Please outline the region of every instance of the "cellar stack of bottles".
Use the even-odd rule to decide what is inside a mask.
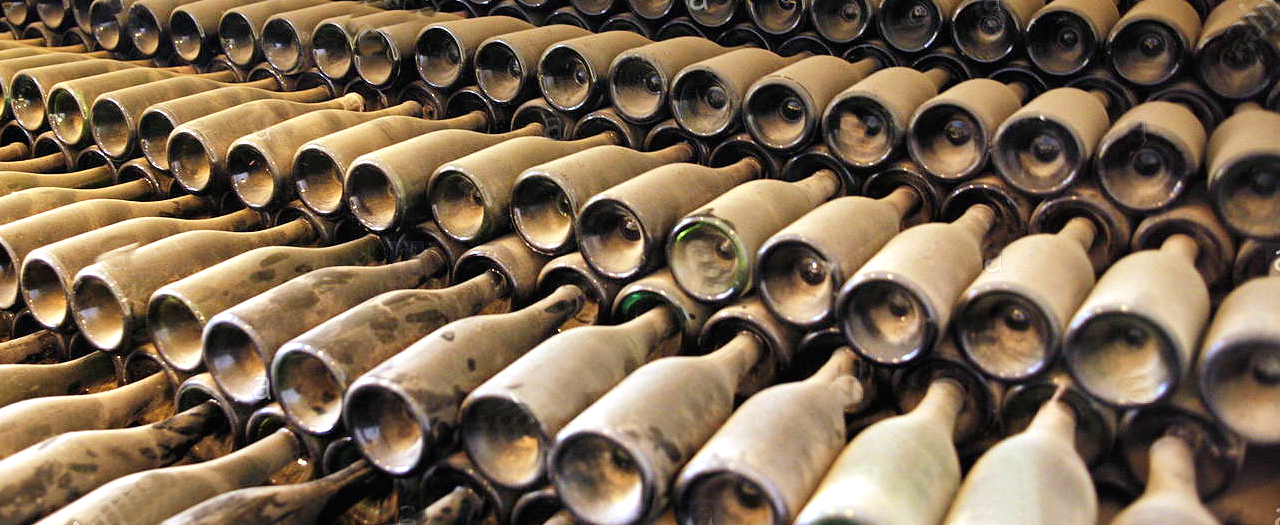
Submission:
[[[1280,519],[1280,7],[1275,0],[0,0],[0,525],[860,525],[1271,525]]]

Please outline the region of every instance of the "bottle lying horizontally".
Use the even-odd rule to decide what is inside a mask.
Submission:
[[[398,226],[416,224],[430,216],[431,201],[427,198],[434,171],[446,163],[515,138],[537,135],[545,130],[540,124],[531,124],[509,132],[492,134],[462,129],[447,129],[428,132],[365,154],[352,161],[343,184],[347,207],[361,224],[373,231],[386,231]],[[465,196],[469,201],[473,196],[466,192]]]
[[[442,89],[449,89],[474,83],[474,59],[478,48],[487,38],[534,28],[529,22],[513,17],[491,15],[464,20],[436,23],[422,30],[417,37],[414,53],[414,61],[417,74],[430,86]]]
[[[96,519],[117,519],[140,525],[155,525],[209,498],[234,490],[261,484],[273,473],[299,460],[306,453],[298,438],[288,428],[281,428],[246,447],[219,458],[199,463],[148,470],[118,478],[96,489],[38,522],[42,525],[68,525]],[[144,493],[147,497],[124,497],[131,493]]]
[[[673,163],[656,168],[595,195],[583,205],[574,225],[580,249],[590,266],[604,276],[623,280],[638,277],[662,266],[666,237],[682,216],[696,210],[715,197],[742,183],[762,176],[762,165],[753,158],[745,158],[728,166],[715,168],[688,163]]]
[[[446,288],[398,290],[380,294],[295,337],[280,347],[271,363],[269,376],[273,395],[290,419],[307,431],[316,434],[329,434],[340,428],[344,394],[353,380],[383,360],[397,354],[418,340],[452,321],[475,315],[501,296],[509,294],[511,286],[499,272],[486,272]]]
[[[11,335],[9,339],[0,344],[0,364],[51,364],[65,361],[69,356],[67,343],[62,336],[48,330],[40,330],[33,333],[24,335]]]
[[[937,95],[940,89],[955,80],[951,71],[941,67],[920,71],[906,67],[890,67],[875,72],[836,95],[824,110],[821,123],[823,140],[835,155],[843,161],[859,168],[869,168],[886,163],[902,151],[903,143],[911,116],[920,105]]]
[[[34,131],[43,128],[47,123],[47,106],[48,96],[53,87],[62,82],[92,77],[107,73],[130,69],[137,69],[144,72],[144,76],[157,79],[166,73],[195,73],[193,66],[178,66],[157,71],[156,68],[145,68],[125,62],[113,60],[86,60],[67,63],[25,68],[9,79],[6,93],[15,119],[26,129]]]
[[[69,308],[82,334],[97,347],[107,350],[118,350],[145,335],[145,319],[147,304],[155,289],[252,249],[267,246],[298,244],[303,245],[324,242],[323,225],[309,216],[297,217],[281,213],[278,225],[258,231],[240,232],[201,230],[184,232],[137,247],[121,250],[81,269],[76,275],[69,293]]]
[[[807,328],[813,328],[830,323],[838,290],[845,280],[899,232],[904,220],[914,214],[912,210],[920,207],[921,195],[907,184],[895,188],[890,195],[880,199],[855,196],[837,198],[819,206],[768,238],[760,248],[757,257],[760,296],[773,314],[786,321]]]
[[[239,199],[252,209],[275,208],[295,197],[296,186],[293,160],[299,147],[312,140],[385,116],[421,117],[423,107],[417,101],[407,101],[392,107],[373,111],[354,111],[338,109],[324,109],[297,116],[235,139],[230,145],[226,154],[226,168],[230,178],[230,185]]]
[[[72,321],[69,306],[72,287],[76,276],[80,270],[100,260],[122,254],[121,249],[128,250],[181,233],[201,230],[248,231],[262,227],[267,219],[263,214],[249,210],[242,210],[218,217],[203,219],[186,219],[170,217],[141,217],[116,223],[46,245],[30,252],[23,260],[20,275],[22,296],[35,318],[46,327],[57,328],[69,325]]]
[[[1146,218],[1136,229],[1131,246],[1136,250],[1113,264],[1102,276],[1071,319],[1065,334],[1063,350],[1067,367],[1083,389],[1110,404],[1125,407],[1148,405],[1171,397],[1185,379],[1195,357],[1198,343],[1210,313],[1208,285],[1222,276],[1233,249],[1229,236],[1202,200],[1193,200],[1163,213]]]
[[[951,183],[971,178],[986,168],[996,129],[1028,99],[1034,95],[1033,86],[1018,81],[1004,82],[983,78],[962,81],[921,104],[912,115],[905,139],[911,157],[931,176],[942,183]]]
[[[172,181],[164,176],[157,176],[144,159],[136,159],[116,170],[119,183],[98,188],[80,188],[36,187],[19,191],[0,197],[0,225],[7,224],[33,215],[79,202],[96,199],[135,200],[145,200],[167,194]]]
[[[280,106],[289,111],[278,115],[267,124],[279,122],[289,117],[304,113],[309,109],[324,109],[348,107],[344,104],[334,105],[321,103],[333,96],[327,85],[294,92],[286,93],[234,86],[203,91],[150,105],[141,109],[136,121],[137,137],[143,153],[154,166],[163,169],[171,169],[168,147],[170,135],[178,126],[223,110],[240,106],[249,101],[275,101],[270,106]],[[238,134],[226,143],[242,135]],[[224,149],[219,155],[226,154]]]
[[[98,199],[74,203],[0,226],[0,247],[5,255],[0,260],[0,304],[11,306],[19,300],[19,272],[21,263],[31,251],[58,241],[133,218],[144,217],[192,217],[206,214],[210,203],[204,198],[188,195],[164,200],[143,202],[107,199]]]
[[[35,188],[93,188],[107,185],[117,179],[118,172],[113,164],[96,148],[86,148],[77,156],[75,164],[66,168],[68,171],[64,173],[29,173],[17,171],[0,171],[0,196],[7,196],[13,193]],[[47,149],[48,134],[43,134],[37,140],[35,150],[39,153]],[[61,151],[49,155],[52,160],[61,163],[63,155]]]
[[[566,285],[524,308],[513,312],[469,317],[445,325],[364,373],[351,382],[342,405],[343,419],[362,453],[383,471],[398,475],[411,472],[431,463],[439,457],[441,448],[456,443],[461,404],[467,394],[560,329],[585,303],[584,293],[578,286]]]
[[[117,387],[123,383],[120,358],[104,352],[92,352],[57,364],[12,364],[0,365],[0,385],[4,386],[0,393],[0,407],[7,406],[19,401],[41,397],[103,392]]]
[[[240,137],[265,130],[271,126],[305,114],[328,109],[359,111],[365,108],[366,100],[355,92],[326,102],[306,103],[270,99],[247,102],[187,121],[174,127],[168,138],[167,153],[170,168],[176,181],[190,192],[208,192],[230,185],[228,164],[231,147]],[[157,106],[151,106],[143,118],[155,114]]]
[[[557,432],[547,465],[559,498],[576,514],[596,523],[626,524],[647,523],[665,508],[672,495],[674,478],[685,463],[732,413],[734,397],[769,349],[752,331],[745,330],[709,354],[696,357],[671,357],[658,359],[637,369]],[[626,432],[633,428],[647,429],[643,432]]]
[[[1074,445],[1075,426],[1078,418],[1072,408],[1054,397],[1043,405],[1027,429],[998,443],[981,456],[968,473],[942,523],[950,525],[992,524],[1049,523],[1068,525],[1093,525],[1097,519],[1097,502],[1092,478]]]
[[[520,137],[493,145],[465,156],[448,161],[436,168],[431,177],[426,197],[438,226],[447,235],[464,244],[474,244],[486,241],[509,231],[511,227],[511,203],[512,191],[518,177],[526,170],[535,166],[598,146],[620,144],[624,137],[608,130],[590,137],[561,141],[543,137]]]
[[[371,15],[356,18],[346,25],[345,43],[339,43],[335,32],[327,33],[335,36],[329,49],[325,54],[329,64],[335,65],[338,71],[342,71],[345,65],[347,74],[354,70],[363,80],[376,87],[391,87],[402,79],[407,79],[414,70],[413,56],[418,36],[425,27],[444,22],[465,20],[460,14],[439,12],[427,7],[411,16],[388,17],[384,18]],[[313,52],[317,65],[328,74],[323,65],[327,61],[321,59],[321,32],[322,28],[318,27],[313,40]]]
[[[295,278],[231,307],[212,317],[206,325],[203,336],[203,361],[220,388],[229,398],[245,404],[253,404],[268,397],[267,368],[279,347],[293,338],[362,302],[386,291],[411,288],[419,285],[448,265],[440,249],[430,248],[410,260],[379,266],[339,266],[319,269]]]
[[[248,251],[161,287],[152,294],[148,303],[146,326],[152,341],[166,362],[180,371],[191,372],[199,370],[203,364],[201,335],[205,326],[214,315],[294,278],[321,268],[337,266],[360,266],[385,263],[388,258],[382,240],[372,234],[340,244],[326,247],[268,246]]]
[[[1221,424],[1252,443],[1268,444],[1280,442],[1280,420],[1273,417],[1280,412],[1280,406],[1272,395],[1280,382],[1280,334],[1276,332],[1280,325],[1276,321],[1280,308],[1275,290],[1280,289],[1280,264],[1273,262],[1271,275],[1252,279],[1236,287],[1219,305],[1205,334],[1198,360],[1198,388],[1207,408]]]
[[[749,181],[731,189],[679,220],[668,235],[666,249],[669,265],[678,284],[693,297],[706,303],[721,303],[744,296],[755,287],[757,253],[764,242],[773,234],[839,193],[842,184],[835,172],[823,169],[795,182],[764,179]]]
[[[995,209],[985,204],[973,204],[955,222],[923,224],[906,230],[891,239],[844,284],[838,294],[835,313],[838,325],[856,350],[867,359],[882,364],[902,364],[921,357],[943,338],[955,299],[982,269],[981,240],[997,221]]]
[[[312,6],[328,4],[330,0],[267,0],[225,10],[219,14],[216,26],[212,31],[206,30],[206,34],[216,35],[220,48],[236,66],[248,67],[263,60],[263,53],[261,45],[261,30],[267,19],[275,15],[289,12]]]
[[[811,498],[798,513],[795,523],[801,525],[835,522],[869,520],[906,525],[938,524],[961,481],[961,472],[955,444],[957,421],[963,414],[977,411],[974,393],[967,390],[963,381],[944,375],[929,382],[924,396],[913,409],[902,415],[881,420],[862,430],[837,456]],[[887,495],[910,500],[911,505],[884,505]]]
[[[1111,123],[1107,110],[1112,105],[1108,96],[1100,90],[1087,91],[1069,87],[1049,90],[1033,99],[1004,120],[995,132],[993,140],[992,163],[1003,179],[1011,186],[1028,194],[1046,196],[1062,191],[1084,175],[1091,164],[1099,142]]]
[[[1254,239],[1271,241],[1280,240],[1280,227],[1277,220],[1280,208],[1280,171],[1280,149],[1267,139],[1276,129],[1280,129],[1280,114],[1262,109],[1253,103],[1244,103],[1237,107],[1235,114],[1225,120],[1212,131],[1205,153],[1205,161],[1211,202],[1226,226],[1238,234]]]
[[[1194,183],[1196,176],[1202,172],[1207,141],[1206,126],[1188,106],[1174,102],[1154,101],[1138,105],[1118,118],[1098,143],[1095,163],[1099,186],[1118,205],[1133,213],[1151,213],[1169,207]]]
[[[700,449],[680,472],[674,490],[674,504],[679,521],[688,525],[775,524],[791,523],[818,484],[846,441],[845,412],[862,400],[862,387],[851,374],[856,358],[848,348],[835,351],[819,371],[801,381],[785,383],[766,389],[748,399]],[[783,442],[792,444],[778,449],[785,456],[763,455],[757,451]]]
[[[528,168],[516,179],[511,194],[512,227],[534,250],[550,255],[559,255],[571,251],[575,245],[573,222],[588,199],[600,192],[666,164],[693,161],[694,147],[687,143],[681,143],[654,151],[644,152],[618,145],[597,146]]]
[[[170,401],[176,384],[165,372],[159,371],[126,385],[94,394],[55,396],[25,400],[0,409],[0,435],[4,438],[0,450],[0,458],[6,458],[28,447],[51,437],[71,431],[120,428],[137,424],[153,423],[172,415],[173,407]]]
[[[0,461],[0,467],[9,474],[0,483],[0,495],[8,496],[0,506],[0,519],[12,524],[28,524],[51,513],[112,480],[137,472],[164,467],[197,458],[190,454],[197,443],[207,439],[218,439],[227,432],[227,423],[218,405],[212,402],[205,402],[162,421],[143,426],[124,429],[72,431],[51,438]]]
[[[148,86],[157,81],[173,78],[192,78],[223,82],[235,82],[239,76],[238,72],[225,70],[201,74],[190,74],[186,71],[176,71],[152,68],[133,68],[59,82],[47,88],[45,117],[52,130],[63,143],[71,145],[83,144],[91,141],[91,105],[103,94],[137,86]]]
[[[314,102],[329,98],[329,92],[323,86],[291,92],[280,92],[270,91],[282,87],[276,78],[270,77],[234,84],[219,82],[209,79],[190,76],[182,76],[157,81],[141,86],[128,87],[103,93],[92,100],[87,114],[94,141],[108,154],[117,159],[129,158],[139,152],[139,138],[148,132],[142,128],[142,113],[152,105],[227,87],[235,88],[222,93],[236,93],[242,101],[270,98],[290,99],[305,102]],[[163,132],[163,140],[167,140],[168,131],[156,130],[150,136],[156,141]]]
[[[213,497],[163,521],[163,525],[213,525],[227,523],[247,525],[270,525],[275,524],[306,525],[337,517],[335,511],[342,510],[344,501],[353,499],[353,494],[373,489],[371,479],[375,471],[366,460],[361,459],[325,477],[302,483],[244,488]]]
[[[504,487],[523,489],[535,487],[545,478],[550,449],[555,435],[575,416],[646,361],[675,353],[682,343],[694,339],[710,310],[681,293],[668,272],[661,272],[633,283],[619,293],[615,304],[624,322],[611,326],[590,326],[571,329],[547,339],[471,392],[460,407],[461,443],[485,477]],[[588,369],[594,372],[585,375],[580,372]]]

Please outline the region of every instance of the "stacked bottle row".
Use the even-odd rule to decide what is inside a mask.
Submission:
[[[944,55],[926,55],[912,70],[869,57],[852,63],[830,56],[783,57],[761,49],[732,49],[688,36],[654,43],[632,33],[619,31],[591,34],[562,24],[535,28],[511,18],[494,17],[436,22],[405,11],[374,13],[421,18],[404,24],[415,30],[416,65],[425,82],[409,84],[399,97],[424,103],[426,115],[462,116],[477,108],[489,112],[489,130],[505,130],[514,105],[513,128],[535,119],[558,129],[552,135],[563,136],[577,116],[596,109],[583,120],[626,132],[626,145],[644,147],[667,143],[660,138],[643,139],[644,128],[672,116],[656,128],[708,140],[752,141],[776,172],[785,156],[805,151],[847,172],[884,168],[905,153],[934,181],[948,186],[992,171],[1013,187],[1034,198],[1058,194],[1077,180],[1093,178],[1105,194],[1129,214],[1146,214],[1169,208],[1184,194],[1200,186],[1200,171],[1205,170],[1210,203],[1235,234],[1268,242],[1278,239],[1276,150],[1256,130],[1280,127],[1280,117],[1251,103],[1240,104],[1229,118],[1214,97],[1192,88],[1165,91],[1138,105],[1126,86],[1097,77],[1081,77],[1074,87],[1046,89],[1034,74],[1013,69],[998,78],[975,78]],[[154,166],[167,170],[169,148],[197,158],[177,160],[176,176],[189,191],[205,191],[206,179],[226,170],[224,160],[273,164],[256,155],[232,155],[217,151],[227,144],[194,144],[191,132],[174,132],[179,122],[150,105],[217,86],[237,75],[233,69],[191,76],[186,66],[159,70],[106,61],[41,63],[73,59],[33,56],[16,60],[5,90],[18,124],[30,131],[48,125],[62,144],[80,146],[92,140],[114,158],[126,160],[140,148]],[[245,201],[260,206],[286,202],[292,188],[256,188],[247,191],[273,191]],[[304,58],[271,59],[274,75],[292,72]],[[330,94],[318,86],[288,97],[309,102],[324,99]],[[395,103],[382,93],[358,90],[372,107]],[[253,87],[279,86],[283,80],[260,70]],[[267,95],[258,93],[226,98],[219,107]],[[268,19],[265,26],[310,11],[314,6]],[[410,67],[404,60],[377,69],[385,73]],[[230,56],[255,56],[253,49],[241,53],[227,46]],[[381,34],[382,28],[366,28],[361,35]],[[386,85],[387,77],[358,83]],[[341,54],[314,49],[317,57]],[[222,16],[224,22],[235,19],[233,9]],[[743,128],[749,136],[731,136]]]

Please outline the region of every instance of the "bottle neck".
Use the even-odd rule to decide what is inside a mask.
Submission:
[[[1096,236],[1096,228],[1092,220],[1081,216],[1077,216],[1069,220],[1057,234],[1074,241],[1087,251],[1092,245]]]
[[[366,112],[364,113],[371,118],[386,116],[402,116],[421,117],[422,113],[422,104],[416,101],[409,100],[393,106],[378,110]]]
[[[293,91],[278,91],[272,90],[279,94],[272,97],[273,98],[283,100],[288,100],[300,102],[315,102],[322,101],[329,98],[329,93],[328,88],[322,85],[303,90]],[[275,85],[273,79],[273,86]]]
[[[248,87],[251,87],[273,91],[279,90],[279,83],[273,76],[259,79],[247,81],[242,83],[237,83],[233,85]]]
[[[695,152],[694,146],[686,142],[681,142],[659,150],[645,153],[665,164],[687,162],[693,159]]]
[[[414,282],[420,284],[438,272],[445,264],[445,259],[438,248],[429,248],[413,259],[381,266],[380,270],[384,271],[393,276],[397,280]]]
[[[340,97],[325,102],[319,103],[327,107],[332,108],[343,109],[353,111],[363,111],[365,104],[365,99],[359,93],[349,93]]]
[[[37,361],[43,361],[59,357],[63,352],[64,346],[60,337],[51,331],[47,330],[41,330],[31,334],[0,343],[0,363],[15,363]]]
[[[167,419],[148,426],[153,430],[158,431],[159,435],[167,437],[169,441],[184,442],[192,441],[228,426],[228,422],[222,410],[215,401],[209,400],[186,410]]]
[[[187,217],[205,211],[208,206],[207,200],[201,197],[193,195],[184,195],[182,196],[158,201],[136,202],[132,205],[143,215],[155,215],[181,217]]]
[[[890,204],[896,209],[900,221],[904,219],[920,203],[920,197],[916,190],[908,186],[899,186],[881,200]]]
[[[1056,396],[1044,404],[1033,418],[1025,432],[1031,434],[1037,434],[1066,443],[1073,443],[1076,429],[1076,415],[1074,410]]]
[[[192,75],[196,77],[222,82],[235,82],[237,79],[236,75],[233,71],[227,70],[222,70],[218,71],[214,71]]]
[[[115,389],[92,395],[98,399],[108,414],[111,426],[118,427],[131,423],[140,415],[149,412],[152,408],[162,406],[171,399],[173,386],[165,372],[160,371],[140,380]]]
[[[807,178],[791,183],[803,190],[813,208],[835,196],[841,188],[841,182],[839,177],[834,171],[826,169],[819,169]]]
[[[823,366],[815,373],[803,381],[810,384],[829,385],[835,389],[846,410],[851,409],[862,403],[864,393],[861,384],[853,375],[857,358],[848,347],[841,347],[835,351]]]
[[[44,173],[58,170],[66,167],[66,159],[61,152],[57,152],[24,160],[0,162],[0,171],[12,171],[36,173]]]
[[[245,231],[262,226],[263,218],[261,213],[246,208],[227,214],[212,218],[191,220],[190,223],[193,229],[233,231]]]
[[[724,370],[740,384],[745,376],[755,365],[765,353],[765,347],[761,339],[751,332],[745,330],[738,333],[733,339],[714,351],[700,358],[715,363],[718,368]]]
[[[239,487],[254,486],[262,483],[268,476],[300,458],[302,451],[301,443],[293,433],[286,429],[280,429],[274,433],[230,454],[192,467],[216,472],[233,481]]]
[[[752,157],[746,157],[731,165],[715,169],[723,174],[728,178],[733,181],[735,186],[745,182],[759,178],[762,173],[762,167],[759,161]]]
[[[499,137],[503,140],[507,140],[514,138],[528,136],[540,136],[544,133],[545,129],[543,125],[539,123],[531,123],[519,128],[505,133],[495,134],[495,137]]]
[[[82,190],[93,198],[130,200],[155,196],[156,189],[152,182],[144,178],[101,188]]]
[[[52,365],[35,365],[52,367],[65,377],[81,383],[90,384],[98,382],[94,379],[114,374],[115,370],[114,358],[108,353],[100,351],[95,351],[78,358]],[[114,380],[111,384],[117,384]]]
[[[926,419],[936,421],[951,436],[954,432],[954,428],[958,417],[965,404],[965,395],[964,388],[956,380],[948,378],[939,378],[930,384],[924,397],[920,402],[908,415],[922,417]]]
[[[308,244],[318,239],[317,232],[311,222],[304,219],[296,219],[261,231],[248,233],[259,245],[266,246]]]
[[[361,481],[371,476],[375,472],[372,466],[366,459],[360,459],[338,471],[316,481],[316,483],[324,485],[324,492],[331,496],[333,494],[353,484]],[[317,501],[318,504],[327,503],[327,497],[322,501]]]
[[[578,285],[566,284],[558,287],[544,298],[524,308],[521,312],[527,313],[540,317],[565,319],[577,313],[583,306],[587,300],[585,292]],[[562,304],[566,306],[558,306]]]
[[[1101,103],[1103,107],[1109,109],[1112,104],[1111,98],[1105,91],[1094,89],[1086,91],[1093,96]]]
[[[854,73],[853,78],[862,79],[879,69],[883,67],[883,65],[880,60],[874,57],[867,57],[853,63]]]
[[[944,68],[933,68],[923,73],[938,91],[951,80],[952,76],[949,71]]]
[[[1196,478],[1194,450],[1185,440],[1175,435],[1165,435],[1154,442],[1150,447],[1148,483],[1144,494],[1174,494],[1199,500]]]
[[[439,525],[463,525],[475,522],[475,518],[479,518],[484,506],[484,501],[474,490],[465,486],[458,486],[452,492],[429,505],[419,516],[417,523]]]
[[[983,204],[976,204],[968,208],[968,209],[963,215],[952,223],[952,224],[960,227],[969,233],[974,239],[982,240],[994,224],[995,218],[994,210],[988,206]]]
[[[68,173],[60,174],[46,174],[45,176],[56,180],[58,184],[67,187],[76,187],[107,183],[114,177],[115,172],[111,167],[104,165]]]
[[[582,149],[585,149],[596,146],[611,145],[618,145],[621,141],[617,133],[610,131],[605,131],[592,136],[568,142],[578,146]]]
[[[487,113],[478,110],[456,117],[438,120],[438,122],[445,125],[450,129],[466,129],[478,131],[482,130],[489,126],[490,122]]]
[[[660,306],[651,309],[636,317],[616,327],[625,330],[643,341],[642,347],[651,351],[656,349],[663,341],[676,335],[679,329],[674,313],[668,306]]]
[[[506,295],[505,278],[496,272],[488,271],[442,290],[459,299],[465,298],[467,303],[481,306],[486,305]]]
[[[1193,238],[1185,234],[1172,234],[1164,240],[1159,250],[1163,252],[1174,254],[1194,265],[1199,251],[1198,245]]]
[[[1016,96],[1019,101],[1024,102],[1026,101],[1029,94],[1030,94],[1030,90],[1028,86],[1021,82],[1016,81],[1003,84]]]

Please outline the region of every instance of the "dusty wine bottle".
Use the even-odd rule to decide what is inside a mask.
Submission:
[[[591,267],[604,276],[616,279],[626,279],[641,275],[661,265],[666,237],[681,216],[693,211],[715,197],[743,182],[759,177],[762,165],[753,158],[748,158],[718,169],[691,164],[678,163],[661,166],[595,195],[583,205],[575,223],[575,230],[581,251]],[[690,191],[676,191],[679,187]]]
[[[69,290],[69,308],[82,334],[97,347],[107,350],[118,350],[145,335],[145,318],[148,301],[156,289],[255,248],[290,244],[307,245],[325,241],[325,228],[318,218],[306,215],[280,214],[281,221],[271,228],[247,232],[208,230],[187,231],[137,247],[129,247],[85,267],[77,273]]]
[[[364,154],[352,161],[343,183],[347,207],[361,224],[373,231],[388,231],[398,226],[417,223],[428,217],[432,204],[429,198],[429,183],[435,179],[433,173],[448,162],[519,137],[535,136],[544,130],[540,125],[533,124],[505,133],[490,134],[460,129],[449,129],[430,132]]]
[[[226,395],[238,402],[249,404],[265,399],[270,395],[266,381],[267,366],[281,345],[302,333],[362,302],[383,292],[417,286],[448,265],[439,249],[427,249],[410,260],[381,266],[339,266],[319,269],[286,282],[223,311],[209,319],[204,331],[202,360]],[[292,305],[308,305],[301,310]]]
[[[168,466],[193,459],[193,447],[202,440],[216,439],[220,433],[225,433],[227,424],[218,405],[213,402],[204,402],[164,420],[149,425],[125,429],[72,431],[51,438],[0,461],[0,467],[9,474],[0,484],[0,494],[7,496],[0,508],[0,517],[7,523],[18,525],[29,524],[113,480],[136,472]]]
[[[1081,387],[1106,402],[1120,407],[1136,407],[1167,399],[1179,388],[1194,358],[1197,343],[1209,316],[1208,283],[1215,282],[1227,272],[1224,262],[1234,250],[1228,234],[1202,201],[1194,201],[1144,220],[1135,231],[1132,246],[1136,251],[1116,262],[1105,272],[1069,322],[1063,348],[1067,367]]]
[[[674,504],[679,522],[690,525],[767,524],[791,523],[845,443],[845,412],[862,401],[862,387],[852,375],[856,356],[845,347],[834,352],[820,370],[804,380],[771,387],[749,398],[700,449],[680,472],[675,483]],[[755,451],[793,440],[796,446],[777,449],[783,456],[773,456],[767,461],[741,460],[745,458],[764,458]]]
[[[385,116],[421,116],[424,107],[416,101],[408,101],[383,109],[363,112],[338,109],[324,109],[297,116],[235,139],[230,145],[226,154],[226,169],[230,177],[230,184],[235,193],[246,206],[259,210],[278,207],[296,196],[296,174],[292,171],[297,150],[306,142]]]
[[[69,298],[76,275],[82,269],[102,259],[124,254],[132,247],[137,247],[181,233],[200,230],[247,231],[261,227],[268,217],[250,210],[242,210],[218,217],[206,219],[187,219],[164,217],[143,217],[127,220],[46,245],[30,252],[23,260],[20,273],[21,294],[36,320],[46,327],[59,328],[70,322]]]
[[[502,486],[512,488],[534,488],[546,475],[553,438],[569,421],[643,363],[654,358],[673,354],[682,344],[693,341],[710,311],[680,291],[668,272],[660,272],[630,284],[620,292],[615,303],[615,318],[624,322],[614,326],[593,326],[570,329],[547,339],[475,389],[467,397],[460,409],[460,434],[463,446],[485,477]],[[584,377],[580,372],[587,365],[596,372]]]
[[[554,333],[584,305],[584,292],[576,286],[566,284],[525,308],[514,312],[476,316],[454,321],[439,328],[355,379],[346,390],[342,411],[343,419],[363,454],[385,472],[402,476],[436,460],[442,448],[456,443],[460,406],[467,394]]]
[[[617,145],[622,138],[618,133],[603,132],[593,136],[569,141],[560,141],[544,137],[519,137],[493,145],[447,162],[434,169],[426,193],[426,199],[430,204],[432,214],[443,233],[467,245],[483,242],[506,232],[511,226],[511,204],[512,190],[520,174],[529,168],[598,146]]]

